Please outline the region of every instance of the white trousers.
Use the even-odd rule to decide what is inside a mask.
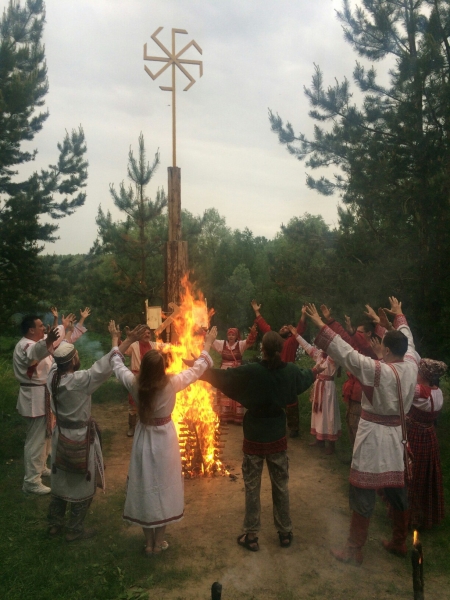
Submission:
[[[31,486],[41,483],[41,475],[46,465],[47,458],[51,451],[51,438],[46,438],[46,415],[39,417],[24,417],[28,423],[28,427],[24,449],[24,466],[25,468],[24,487]]]

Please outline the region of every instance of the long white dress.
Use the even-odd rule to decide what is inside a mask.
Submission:
[[[168,384],[157,394],[153,412],[151,416],[155,424],[147,425],[138,422],[136,427],[130,461],[127,485],[127,492],[123,516],[124,521],[147,528],[154,528],[182,520],[184,513],[184,485],[179,445],[175,427],[170,417],[176,401],[176,394],[197,380],[207,368],[213,366],[213,362],[208,353],[203,351],[192,367],[176,375],[169,376]],[[138,394],[136,377],[124,364],[118,355],[112,359],[114,373],[133,397],[138,405]]]
[[[316,440],[321,440],[336,441],[341,434],[341,419],[335,384],[336,364],[332,358],[324,354],[322,351],[308,343],[302,336],[298,335],[296,337],[299,344],[312,359],[316,361],[316,365],[325,369],[317,377],[311,391],[312,409],[310,434],[316,436]]]

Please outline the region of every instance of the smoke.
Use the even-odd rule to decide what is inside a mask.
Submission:
[[[83,362],[87,362],[89,361],[94,362],[104,356],[105,352],[101,344],[98,340],[89,340],[89,332],[85,332],[75,343],[75,346],[83,358]]]

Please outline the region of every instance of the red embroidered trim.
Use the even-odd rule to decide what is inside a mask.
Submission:
[[[153,527],[164,524],[165,523],[171,522],[182,519],[184,515],[184,511],[180,515],[166,519],[158,521],[152,522],[147,522],[136,519],[129,517],[124,514],[122,516],[123,519],[140,525],[146,527]]]
[[[395,316],[393,324],[394,328],[397,329],[401,326],[404,325],[408,326],[407,320],[405,316],[406,315],[401,314]]]
[[[310,431],[311,435],[316,436],[317,440],[324,441],[324,440],[331,441],[337,441],[341,434],[341,430],[338,431],[337,434],[332,434],[318,433],[315,428],[311,428]]]
[[[381,364],[379,360],[375,361],[375,367],[374,382],[374,386],[372,387],[379,387],[380,383],[381,375]]]
[[[396,472],[398,471],[391,471],[379,473],[362,472],[355,469],[351,468],[349,481],[353,486],[365,489],[376,489],[386,487],[402,488],[405,486],[404,471]]]
[[[361,414],[361,419],[371,422],[390,427],[397,427],[401,425],[401,421],[400,416],[396,415],[381,415],[373,413],[370,413],[362,409]]]
[[[147,421],[149,422],[142,422],[143,425],[148,426],[162,426],[168,423],[172,420],[172,416],[170,414],[169,416],[160,418],[152,418]]]
[[[113,351],[110,356],[109,358],[110,362],[111,360],[114,356],[118,356],[122,361],[124,361],[124,357],[121,352],[117,349]]]
[[[322,350],[326,352],[330,344],[337,334],[329,327],[326,324],[319,332],[315,340],[315,345]]]
[[[261,442],[249,441],[244,438],[243,443],[243,452],[247,454],[264,456],[268,454],[272,454],[288,450],[287,449],[287,440],[285,436],[279,440],[272,442]]]

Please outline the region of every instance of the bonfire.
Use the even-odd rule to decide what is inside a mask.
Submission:
[[[198,381],[177,394],[177,401],[172,415],[177,431],[182,456],[183,470],[185,477],[220,474],[225,475],[226,471],[219,457],[221,451],[220,436],[223,435],[218,417],[213,408],[215,393],[213,388],[206,382]],[[173,324],[178,340],[176,344],[172,344],[170,352],[171,358],[167,373],[178,373],[187,367],[182,360],[199,356],[202,349],[205,330],[209,325],[209,321],[214,311],[208,312],[206,301],[202,293],[194,290],[186,275],[182,281],[183,293],[179,307],[174,317]]]

